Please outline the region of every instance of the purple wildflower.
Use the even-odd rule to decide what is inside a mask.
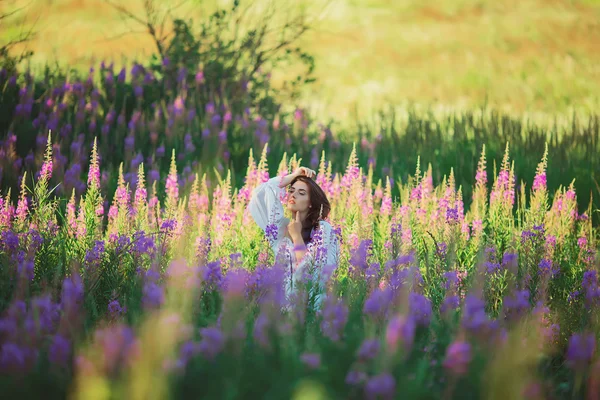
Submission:
[[[502,262],[502,267],[511,271],[516,274],[517,270],[518,255],[514,253],[506,253],[503,255]]]
[[[553,268],[553,265],[552,260],[548,259],[542,259],[538,265],[540,273],[543,276],[548,276],[553,277],[559,272],[558,268]]]
[[[530,306],[529,299],[530,294],[528,289],[515,292],[512,296],[505,297],[503,301],[503,307],[506,320],[512,320],[517,319],[521,317],[526,313]]]
[[[596,346],[596,339],[593,333],[575,333],[570,337],[566,356],[568,365],[574,369],[582,369],[590,362],[594,354]]]
[[[96,240],[93,249],[87,251],[85,261],[87,265],[93,265],[99,263],[101,260],[105,250],[105,242],[101,240]]]
[[[229,270],[225,276],[223,286],[223,294],[225,297],[232,296],[241,296],[245,293],[246,285],[249,279],[249,274],[248,270],[241,268],[235,268]]]
[[[402,344],[405,351],[409,351],[413,344],[416,327],[414,319],[409,317],[401,316],[397,316],[392,318],[388,324],[386,331],[386,342],[389,349],[396,351],[399,345]]]
[[[440,307],[440,312],[443,313],[458,309],[459,305],[459,298],[456,294],[451,296],[447,296]]]
[[[153,281],[149,281],[144,285],[143,292],[143,296],[142,301],[144,308],[157,308],[161,306],[164,300],[164,295],[163,288]]]
[[[199,350],[202,355],[206,358],[210,360],[214,360],[217,355],[221,352],[225,343],[225,338],[221,331],[216,327],[211,327],[207,328],[200,329],[201,336],[202,334],[202,339],[199,345]]]
[[[120,302],[116,299],[115,299],[108,304],[108,311],[109,315],[113,318],[116,318],[126,312],[126,309],[121,307]]]
[[[445,279],[444,288],[447,290],[449,290],[457,288],[459,282],[458,275],[458,271],[449,271],[442,274]]]
[[[220,286],[223,279],[221,265],[220,261],[216,261],[206,264],[202,269],[202,279],[205,284],[209,290],[217,290]]]
[[[20,346],[14,343],[7,342],[9,343],[3,343],[2,347],[0,351],[0,371],[7,373],[15,373],[24,372],[26,365],[26,355],[24,349]]]
[[[316,353],[305,353],[300,356],[300,359],[304,365],[305,365],[310,369],[315,370],[319,368],[321,364],[321,359],[320,354]]]
[[[33,260],[22,260],[24,261],[18,263],[17,270],[18,274],[21,276],[25,277],[28,281],[33,281],[35,275],[34,273],[34,269],[35,265]]]
[[[270,323],[268,316],[264,313],[261,313],[255,321],[253,332],[253,338],[261,347],[265,349],[269,349],[270,347],[269,337]]]
[[[275,242],[277,240],[278,234],[278,226],[275,224],[269,224],[268,226],[267,224],[265,231],[265,235],[267,239],[271,244]]]
[[[458,210],[455,206],[455,208],[450,208],[446,210],[446,222],[450,224],[453,224],[459,221],[459,215]]]
[[[366,373],[362,371],[356,370],[352,370],[347,373],[345,380],[345,383],[352,386],[357,386],[361,384],[366,381],[367,377]]]
[[[327,297],[322,308],[322,315],[321,330],[324,336],[328,337],[331,341],[338,341],[341,339],[348,317],[348,308],[345,304],[342,299],[337,300],[333,297]]]
[[[432,312],[431,302],[428,298],[421,294],[412,291],[409,295],[409,314],[413,317],[416,324],[423,326],[428,326],[431,320]]]
[[[365,395],[367,399],[375,399],[379,398],[390,399],[394,398],[395,391],[396,387],[396,383],[394,377],[389,373],[384,373],[379,375],[375,376],[368,380],[365,386]]]
[[[486,261],[484,264],[484,265],[486,268],[488,274],[493,274],[498,271],[500,271],[501,267],[500,263],[498,263],[490,261]]]
[[[48,351],[48,357],[50,361],[55,365],[60,366],[67,366],[71,353],[71,344],[69,340],[64,337],[60,335],[56,335],[53,339]]]
[[[470,362],[472,358],[471,347],[469,343],[462,341],[455,341],[448,347],[443,365],[450,373],[456,376],[460,376],[466,374]]]
[[[462,324],[464,328],[474,334],[479,333],[489,325],[489,319],[485,312],[485,303],[479,297],[472,295],[467,295],[465,300],[462,318]]]
[[[358,350],[357,356],[360,361],[368,361],[376,358],[379,352],[380,346],[380,342],[376,339],[365,339]]]
[[[363,311],[367,315],[384,317],[387,313],[389,307],[393,297],[393,291],[388,287],[382,289],[378,288],[374,290],[364,304]]]

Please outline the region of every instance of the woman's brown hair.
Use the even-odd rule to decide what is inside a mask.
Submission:
[[[311,235],[313,229],[317,229],[319,226],[319,221],[327,218],[331,209],[331,206],[324,191],[322,189],[313,179],[305,176],[298,176],[291,181],[290,186],[299,181],[303,182],[307,185],[310,201],[310,207],[302,228],[302,236],[306,245],[312,240]]]

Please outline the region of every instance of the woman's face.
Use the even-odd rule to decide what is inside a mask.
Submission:
[[[309,193],[309,189],[307,184],[301,181],[297,181],[288,188],[288,200],[287,205],[289,210],[293,212],[302,212],[308,210],[310,203]]]

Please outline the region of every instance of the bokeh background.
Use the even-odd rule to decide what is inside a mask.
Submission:
[[[317,81],[306,90],[304,102],[324,114],[344,119],[357,112],[363,117],[380,108],[411,102],[455,109],[467,109],[485,104],[507,112],[552,118],[558,114],[570,116],[573,112],[587,113],[597,110],[600,79],[600,2],[593,0],[510,0],[494,1],[472,0],[363,0],[279,1],[274,19],[283,20],[293,14],[305,13],[312,27],[296,42],[315,57]],[[150,36],[138,25],[101,0],[67,0],[15,1],[3,0],[1,7],[8,9],[23,7],[21,12],[2,22],[1,37],[6,41],[32,25],[38,34],[24,46],[36,52],[31,61],[39,65],[49,62],[87,70],[92,60],[112,60],[118,63],[148,57],[155,48]],[[174,8],[173,14],[199,21],[224,2],[189,0],[185,2],[164,1],[161,7]],[[143,17],[143,1],[130,1],[126,8]],[[253,1],[253,10],[259,16],[267,1]]]

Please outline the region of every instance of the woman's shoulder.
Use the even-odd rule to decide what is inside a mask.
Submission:
[[[324,229],[323,230],[327,229],[331,230],[333,229],[331,225],[328,221],[323,220],[319,220],[319,225],[320,229]]]

